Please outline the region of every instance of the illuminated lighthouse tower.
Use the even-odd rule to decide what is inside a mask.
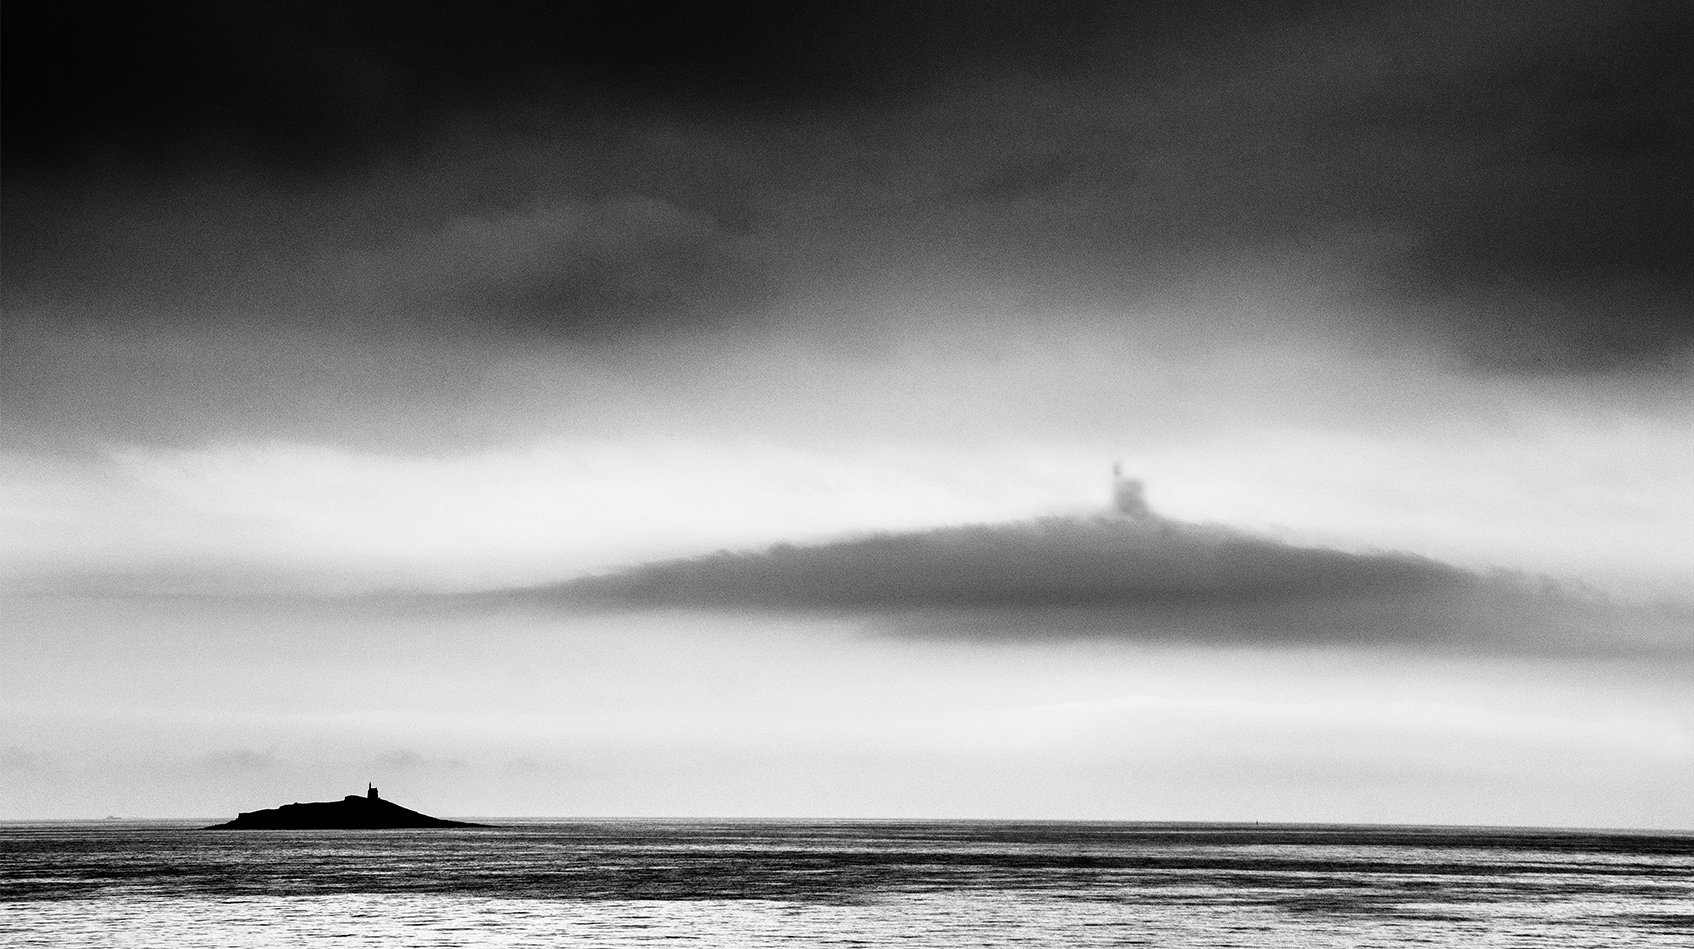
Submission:
[[[1136,519],[1149,519],[1153,515],[1145,498],[1145,489],[1142,480],[1124,477],[1120,464],[1113,464],[1113,509],[1121,516]]]

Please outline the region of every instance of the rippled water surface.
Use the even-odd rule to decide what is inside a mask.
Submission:
[[[204,831],[180,822],[0,823],[0,946],[58,946],[786,946],[790,945],[1288,947],[1435,946],[1694,947],[1694,835],[1469,829],[1038,823],[565,822],[510,822],[499,828],[443,831]]]

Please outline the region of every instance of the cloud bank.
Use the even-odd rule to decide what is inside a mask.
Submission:
[[[760,613],[829,613],[865,616],[897,631],[997,639],[1089,635],[1195,642],[1278,645],[1329,643],[1367,645],[1434,644],[1485,650],[1602,650],[1690,642],[1694,616],[1680,610],[1627,607],[1577,587],[1505,573],[1480,573],[1405,553],[1358,553],[1288,544],[1222,527],[1184,523],[1157,517],[1059,518],[882,534],[813,545],[780,544],[765,550],[655,562],[561,583],[477,597],[483,605],[540,605],[595,610],[696,609]]]

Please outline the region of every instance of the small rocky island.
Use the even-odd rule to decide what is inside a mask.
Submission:
[[[376,787],[370,786],[365,796],[348,795],[342,801],[295,803],[276,808],[240,813],[236,820],[206,828],[210,830],[229,829],[284,829],[289,830],[346,829],[457,828],[484,827],[488,825],[440,819],[411,810],[379,798]]]

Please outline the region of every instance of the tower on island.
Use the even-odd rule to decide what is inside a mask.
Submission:
[[[1145,497],[1145,487],[1140,479],[1128,478],[1123,475],[1121,464],[1114,464],[1112,482],[1113,506],[1116,513],[1122,516],[1137,519],[1151,518],[1152,513]]]
[[[374,784],[368,784],[367,799],[373,801],[379,799],[378,791]]]

